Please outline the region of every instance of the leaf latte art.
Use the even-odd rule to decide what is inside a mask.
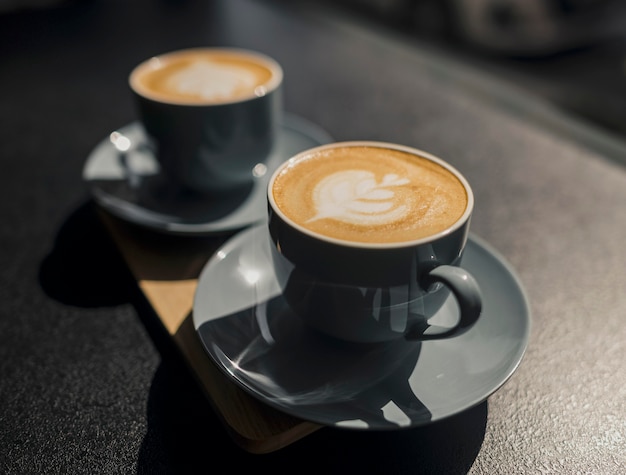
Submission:
[[[464,185],[456,175],[440,163],[408,151],[383,146],[334,144],[299,154],[278,171],[272,183],[271,193],[277,207],[288,219],[311,232],[342,241],[380,244],[406,242],[434,235],[449,228],[463,216],[468,204],[468,196]]]
[[[279,83],[282,72],[277,71],[269,59],[253,53],[231,49],[197,48],[171,52],[151,59],[138,66],[133,72],[130,79],[133,88],[143,95],[152,99],[179,104],[201,105],[222,104],[251,99],[269,91]]]
[[[243,95],[248,91],[252,91],[258,82],[255,74],[244,67],[219,63],[208,60],[198,60],[197,62],[191,63],[178,71],[174,71],[164,84],[167,89],[177,94],[193,96],[211,101],[217,101],[228,100]]]
[[[323,179],[315,188],[313,194],[313,200],[317,209],[317,214],[306,222],[311,222],[319,219],[328,218],[355,224],[383,224],[395,221],[405,216],[409,212],[408,206],[394,202],[395,193],[391,188],[408,184],[409,180],[390,173],[384,176],[380,183],[377,183],[374,173],[362,170],[348,170],[335,173]]]

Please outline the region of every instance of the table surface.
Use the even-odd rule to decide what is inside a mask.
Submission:
[[[0,217],[0,473],[199,473],[227,466],[230,473],[267,469],[288,474],[302,467],[327,473],[625,473],[626,464],[626,147],[623,142],[581,123],[463,61],[309,3],[253,0],[193,1],[72,1],[47,9],[0,14]],[[285,71],[285,109],[322,126],[338,140],[384,140],[422,148],[445,158],[467,175],[477,197],[472,231],[498,249],[517,271],[526,290],[532,313],[531,339],[525,356],[514,376],[487,401],[463,413],[425,427],[389,432],[359,432],[324,428],[280,450],[264,455],[250,454],[234,444],[142,294],[98,216],[81,174],[86,155],[111,131],[136,119],[125,77],[134,64],[156,53],[197,45],[226,45],[261,49],[281,62]]]

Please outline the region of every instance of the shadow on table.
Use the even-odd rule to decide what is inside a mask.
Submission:
[[[226,465],[234,474],[265,469],[280,473],[314,473],[319,472],[332,474],[361,473],[467,473],[477,457],[484,439],[488,408],[487,402],[444,420],[411,429],[366,431],[324,427],[281,449],[260,455],[246,452],[233,442],[219,417],[211,409],[199,387],[186,371],[180,372],[173,366],[174,360],[170,359],[162,364],[154,377],[148,402],[148,428],[139,457],[138,473],[158,473],[160,463],[166,464],[168,473],[195,473],[201,470],[211,472],[216,467]],[[250,340],[241,330],[250,324],[244,324],[235,332],[229,323],[223,330],[229,329],[234,349]],[[294,384],[300,389],[303,382],[285,380],[281,382],[286,385]],[[411,405],[420,403],[411,392]],[[155,460],[155,446],[161,451]],[[277,358],[288,356],[278,351]],[[295,366],[307,366],[301,362]],[[222,342],[226,335],[221,333]]]
[[[324,428],[280,450],[262,455],[247,453],[233,442],[221,421],[212,409],[174,344],[143,295],[99,218],[96,206],[91,202],[86,202],[75,210],[60,228],[51,251],[41,263],[39,277],[42,288],[50,297],[66,304],[89,308],[132,304],[163,359],[155,372],[147,399],[147,430],[137,455],[137,473],[196,473],[200,470],[209,471],[226,464],[234,474],[247,470],[267,470],[292,473],[304,468],[312,472],[319,470],[328,473],[452,473],[466,473],[475,460],[484,438],[488,407],[486,402],[453,417],[422,427],[401,430],[364,432],[331,428]]]
[[[134,280],[127,270],[123,260],[111,241],[98,217],[94,204],[90,200],[78,207],[62,225],[57,234],[51,250],[41,263],[39,271],[39,282],[46,295],[62,303],[87,308],[113,306],[130,302]]]
[[[164,360],[174,358],[183,364],[178,351],[139,288],[136,281],[104,225],[97,206],[93,201],[89,200],[77,207],[61,226],[50,251],[41,262],[38,278],[43,291],[51,298],[63,304],[86,308],[113,307],[124,305],[132,305],[146,330]]]
[[[320,473],[328,474],[369,473],[453,473],[463,474],[468,472],[478,454],[484,438],[488,409],[486,402],[453,417],[422,427],[401,430],[364,432],[331,428],[324,428],[280,450],[261,455],[247,453],[234,444],[193,380],[169,363],[163,363],[156,372],[148,400],[148,428],[139,455],[137,473],[197,473],[201,470],[211,474],[217,467],[228,466],[228,473],[243,473],[267,470],[273,473]]]

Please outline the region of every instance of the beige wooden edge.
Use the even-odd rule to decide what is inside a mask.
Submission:
[[[318,430],[321,426],[289,416],[263,403],[249,395],[230,380],[213,362],[205,352],[195,330],[192,317],[193,301],[199,274],[211,254],[223,243],[225,238],[188,239],[184,237],[159,236],[134,228],[101,211],[101,218],[121,253],[144,295],[167,331],[171,335],[216,412],[220,417],[233,440],[244,449],[252,453],[268,453],[282,448]]]

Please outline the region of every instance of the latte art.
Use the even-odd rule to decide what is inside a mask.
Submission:
[[[335,173],[323,179],[313,190],[313,199],[317,212],[307,223],[326,218],[331,218],[348,223],[357,224],[384,224],[393,222],[405,217],[409,210],[407,206],[394,200],[395,194],[392,188],[410,183],[408,179],[399,177],[395,174],[386,174],[378,184],[374,172],[362,170],[348,170]]]
[[[168,53],[151,59],[141,64],[131,73],[130,80],[131,87],[142,96],[169,103],[195,105],[223,104],[247,100],[264,95],[276,89],[282,80],[282,68],[271,58],[253,52],[226,48],[197,48]]]
[[[254,89],[257,82],[255,75],[246,69],[235,65],[228,65],[206,60],[192,63],[185,68],[172,74],[167,80],[166,87],[179,94],[184,95],[197,96],[211,101],[228,99],[249,90]]]
[[[276,206],[290,220],[312,232],[339,240],[367,243],[395,243],[416,240],[434,235],[451,227],[463,216],[468,204],[468,196],[464,185],[454,173],[435,161],[403,150],[378,146],[337,144],[336,146],[323,147],[298,155],[276,174],[271,184],[271,192]]]

